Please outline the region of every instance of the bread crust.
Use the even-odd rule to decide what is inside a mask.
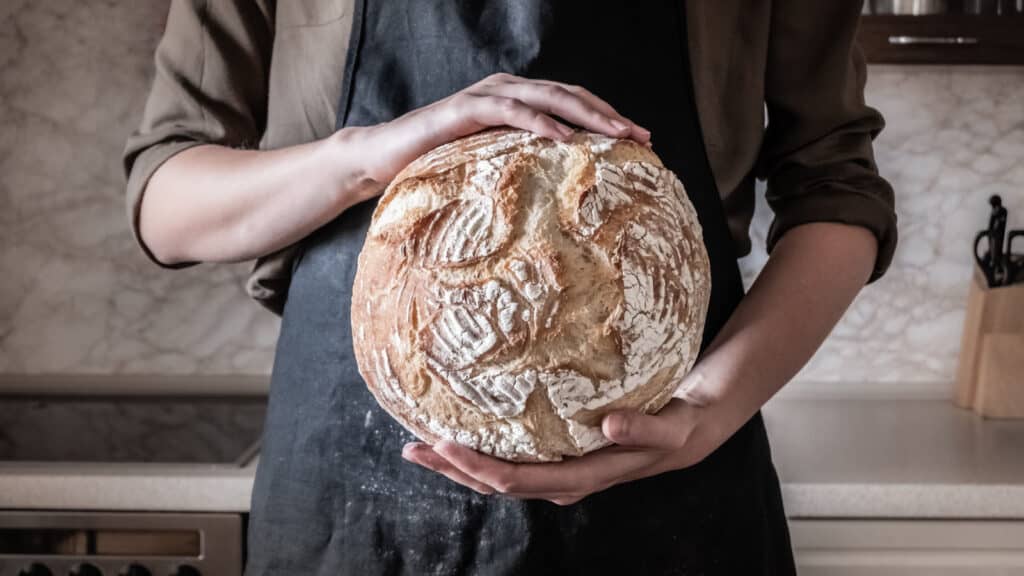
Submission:
[[[611,409],[659,410],[670,398],[698,355],[711,287],[708,260],[698,219],[678,178],[648,148],[632,142],[579,131],[565,144],[517,130],[496,128],[436,148],[409,164],[391,183],[379,201],[359,259],[352,300],[352,337],[360,373],[381,406],[415,435],[432,444],[445,437],[494,456],[516,461],[549,461],[582,454],[609,444],[600,432],[600,417]]]

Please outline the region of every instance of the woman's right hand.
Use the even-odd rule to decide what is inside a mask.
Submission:
[[[630,138],[644,144],[649,142],[650,132],[625,118],[606,102],[581,87],[551,81],[527,79],[507,74],[494,74],[446,98],[408,113],[392,121],[359,130],[361,146],[368,154],[364,159],[366,176],[377,183],[375,193],[379,193],[405,166],[424,153],[444,143],[494,126],[508,126],[530,131],[547,138],[566,141],[574,130],[554,117],[558,117],[588,130],[613,137]]]

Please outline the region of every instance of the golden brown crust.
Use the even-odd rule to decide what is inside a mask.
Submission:
[[[360,371],[378,402],[396,419],[428,443],[447,437],[496,456],[519,461],[541,461],[581,454],[607,444],[599,430],[599,417],[612,408],[659,410],[697,357],[710,288],[708,264],[699,224],[680,183],[650,150],[633,142],[577,132],[569,143],[558,143],[518,130],[500,129],[483,132],[437,148],[413,162],[396,177],[379,202],[359,262],[352,300],[353,342]]]

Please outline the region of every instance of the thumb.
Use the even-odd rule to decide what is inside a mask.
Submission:
[[[661,414],[655,415],[649,415],[633,411],[622,410],[611,412],[605,415],[602,421],[602,432],[610,440],[616,444],[629,447],[668,450],[674,450],[682,447],[686,439],[686,427],[677,420]]]

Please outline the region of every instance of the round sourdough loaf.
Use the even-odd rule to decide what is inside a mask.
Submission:
[[[655,412],[666,404],[698,354],[710,292],[709,263],[696,214],[679,179],[649,149],[634,142],[578,132],[565,144],[521,131],[502,129],[476,134],[442,146],[417,159],[397,176],[379,200],[358,263],[351,309],[353,343],[360,372],[380,405],[414,434],[431,443],[447,438],[494,456],[517,461],[547,461],[584,453],[609,444],[600,431],[600,417],[614,408]]]

